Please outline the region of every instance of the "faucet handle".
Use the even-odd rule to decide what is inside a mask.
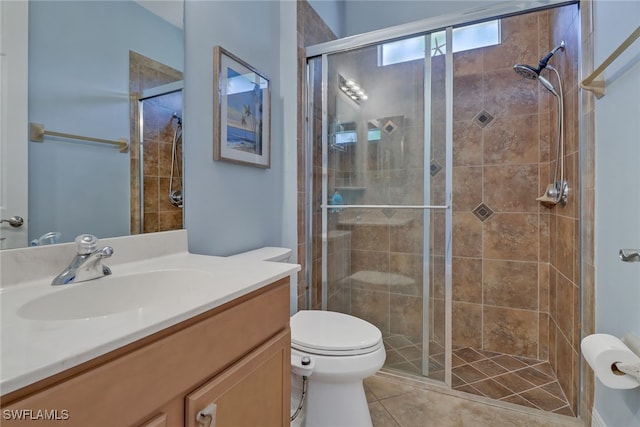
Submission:
[[[113,248],[110,246],[106,246],[104,247],[98,251],[100,255],[101,258],[108,258],[112,256],[114,251],[113,252]]]
[[[76,237],[75,241],[76,245],[76,250],[79,255],[86,255],[90,254],[96,250],[98,242],[98,237],[88,234],[83,234]]]

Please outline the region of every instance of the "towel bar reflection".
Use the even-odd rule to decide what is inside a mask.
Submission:
[[[43,124],[35,123],[31,122],[30,125],[30,140],[33,142],[43,142],[44,136],[46,135],[78,140],[114,145],[118,146],[120,153],[127,153],[129,147],[128,140],[124,138],[120,138],[119,140],[111,140],[71,134],[45,130]]]

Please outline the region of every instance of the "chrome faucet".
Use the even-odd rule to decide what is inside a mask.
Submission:
[[[84,234],[78,236],[75,240],[77,253],[67,268],[61,273],[53,279],[51,285],[61,285],[91,280],[111,274],[111,271],[109,267],[102,265],[102,259],[110,257],[113,253],[113,247],[107,246],[97,250],[98,239],[94,236],[89,234]]]

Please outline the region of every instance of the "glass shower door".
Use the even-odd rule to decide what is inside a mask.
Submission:
[[[312,273],[311,307],[347,313],[371,322],[382,331],[387,353],[385,369],[445,381],[445,320],[446,214],[446,179],[451,170],[447,165],[445,129],[445,55],[402,57],[397,54],[399,47],[396,41],[316,57],[308,60],[310,124],[308,138],[313,142]],[[431,37],[427,35],[405,40],[409,44],[422,43],[422,48],[432,45]]]

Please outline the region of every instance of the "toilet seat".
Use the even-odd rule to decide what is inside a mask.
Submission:
[[[332,356],[344,356],[368,354],[377,350],[383,346],[382,335],[379,329],[371,323],[349,315],[337,312],[314,310],[304,310],[298,312],[291,317],[291,337],[292,347],[300,351],[314,354]]]

